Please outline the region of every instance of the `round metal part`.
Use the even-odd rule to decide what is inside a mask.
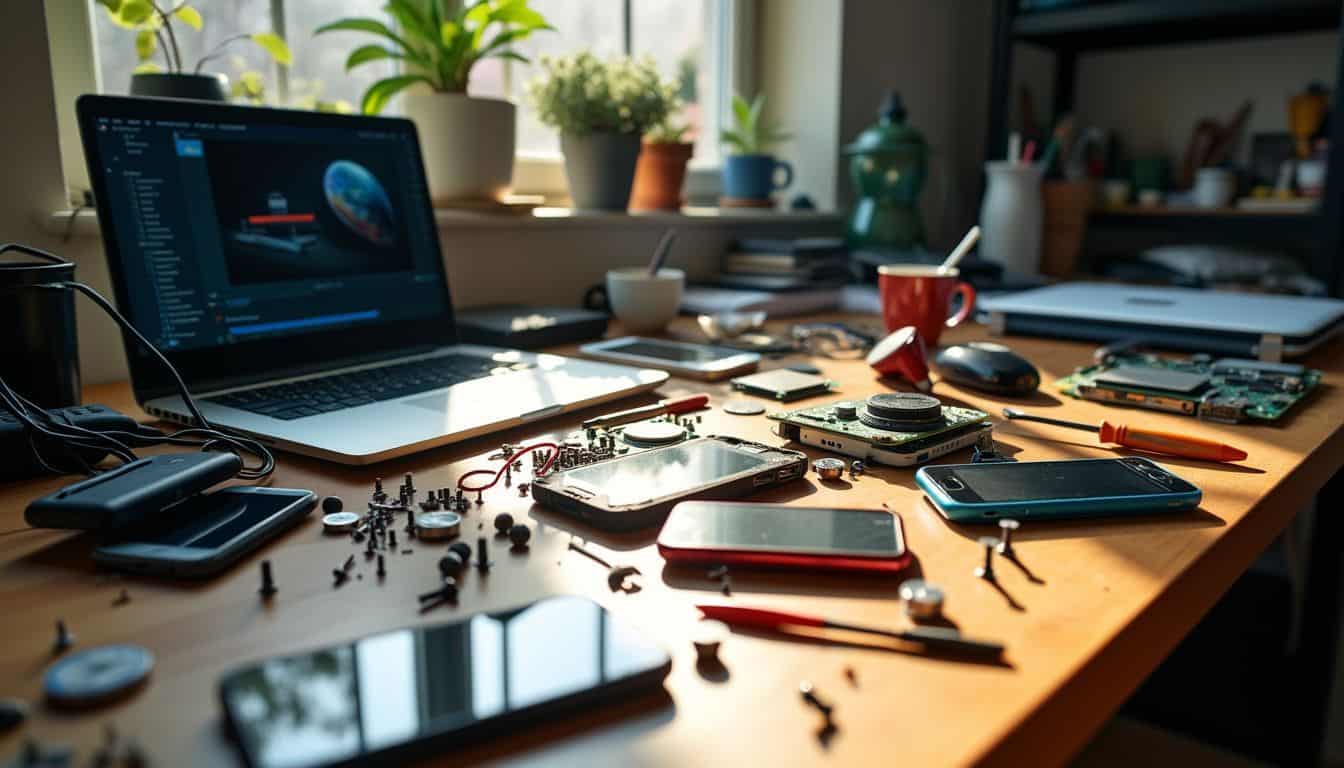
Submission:
[[[727,402],[723,406],[723,410],[729,414],[749,416],[762,414],[766,410],[764,406],[756,402],[743,400],[736,400]]]
[[[49,668],[43,677],[43,689],[48,702],[54,705],[79,708],[103,704],[124,696],[145,681],[154,667],[154,656],[146,649],[136,645],[125,644],[102,646],[79,652],[61,660]]]
[[[338,512],[324,515],[322,521],[325,533],[347,533],[354,530],[360,521],[360,515],[350,512]]]
[[[439,540],[453,538],[459,535],[460,530],[461,518],[458,514],[451,512],[431,512],[418,515],[415,521],[418,537],[425,540]]]
[[[729,634],[730,630],[727,624],[716,620],[700,620],[695,626],[692,632],[692,642],[695,648],[697,656],[697,663],[719,663],[718,654],[723,641]]]
[[[815,473],[820,480],[838,480],[842,479],[846,468],[846,464],[844,460],[833,458],[822,458],[814,461],[812,466]]]
[[[834,414],[838,420],[851,421],[858,418],[859,403],[850,401],[838,403],[833,406]]]
[[[922,580],[912,579],[903,583],[899,590],[899,595],[904,603],[906,615],[915,620],[927,620],[939,618],[942,614],[944,599],[944,594],[941,588]]]
[[[944,423],[941,402],[935,397],[920,393],[883,393],[868,397],[864,407],[859,410],[859,419],[866,425],[873,428],[891,431],[916,432],[934,428]]]
[[[680,425],[667,421],[645,421],[630,424],[625,427],[622,434],[623,438],[626,442],[650,445],[658,445],[675,443],[685,438],[686,434],[685,428]]]

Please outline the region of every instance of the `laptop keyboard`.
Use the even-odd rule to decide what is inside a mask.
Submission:
[[[495,369],[524,370],[533,366],[528,363],[499,364],[487,358],[465,355],[447,355],[439,357],[230,393],[210,398],[211,402],[283,420],[291,420],[371,403],[390,400],[488,376]]]

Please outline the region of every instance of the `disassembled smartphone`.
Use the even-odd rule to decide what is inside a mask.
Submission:
[[[1080,517],[1109,517],[1186,510],[1196,507],[1202,498],[1200,489],[1144,457],[927,466],[916,471],[916,482],[938,509],[952,522],[990,522],[999,518],[1044,519]]]
[[[771,413],[767,417],[779,422],[775,432],[786,439],[879,464],[900,467],[918,465],[960,449],[972,447],[993,431],[988,414],[974,409],[944,406],[933,396],[916,393],[884,393],[870,397],[865,403],[848,401],[784,412]]]
[[[1060,390],[1071,396],[1108,403],[1190,415],[1204,420],[1225,423],[1277,420],[1320,385],[1321,372],[1298,364],[1274,363],[1245,359],[1213,359],[1207,355],[1196,355],[1186,359],[1174,359],[1122,349],[1105,353],[1097,364],[1080,368],[1055,384]]]
[[[887,574],[903,571],[913,561],[905,545],[900,518],[884,510],[818,508],[738,502],[687,501],[674,506],[657,540],[658,550],[669,563],[699,565],[717,564]]]
[[[166,519],[152,519],[127,532],[116,542],[94,549],[94,562],[113,568],[149,574],[182,577],[204,577],[223,570],[266,541],[298,522],[316,506],[316,495],[308,490],[242,486],[235,486],[189,498],[163,515]]]
[[[708,380],[717,380],[755,369],[761,359],[759,354],[715,346],[641,337],[623,337],[583,345],[578,349],[582,354],[597,359],[663,370],[677,375]]]
[[[535,501],[555,511],[582,519],[600,529],[615,531],[636,530],[660,524],[677,502],[689,499],[731,499],[743,497],[758,490],[803,478],[809,461],[805,453],[723,436],[709,436],[617,457],[535,478],[530,490]]]

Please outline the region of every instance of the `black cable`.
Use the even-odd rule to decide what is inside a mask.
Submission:
[[[77,291],[96,304],[158,360],[169,373],[195,425],[168,434],[145,425],[137,425],[139,432],[115,430],[99,431],[57,421],[45,410],[17,392],[0,378],[0,404],[25,426],[34,457],[41,466],[54,473],[60,473],[42,454],[36,439],[39,434],[62,447],[80,464],[85,475],[96,473],[75,449],[107,452],[126,463],[137,458],[127,442],[146,446],[162,444],[191,445],[207,451],[222,448],[237,454],[247,453],[258,458],[258,464],[253,467],[244,466],[237,476],[244,479],[259,480],[271,475],[275,466],[274,456],[265,445],[254,439],[234,434],[213,426],[203,415],[178,371],[160,350],[143,335],[109,302],[90,286],[77,281],[63,281],[21,287]],[[2,244],[0,252],[15,250],[56,263],[69,263],[51,253],[19,244]]]

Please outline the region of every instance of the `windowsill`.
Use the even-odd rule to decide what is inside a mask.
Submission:
[[[559,229],[604,228],[627,230],[636,229],[661,229],[671,226],[686,228],[714,228],[729,225],[753,225],[842,224],[842,214],[834,211],[802,211],[759,209],[727,209],[692,206],[676,212],[664,211],[634,213],[574,210],[566,208],[540,207],[526,213],[491,213],[472,211],[439,209],[435,211],[436,222],[442,229]],[[71,234],[77,237],[97,237],[100,233],[96,211],[84,210],[77,214]],[[70,226],[71,209],[51,211],[42,223],[45,232],[57,236],[64,236]]]

